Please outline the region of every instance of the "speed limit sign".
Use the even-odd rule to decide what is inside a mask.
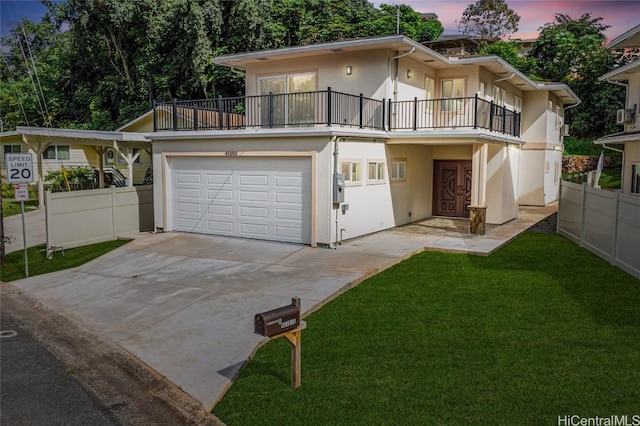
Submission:
[[[7,166],[7,181],[10,183],[29,183],[34,181],[33,172],[33,162],[32,153],[22,153],[20,154],[12,153],[5,154],[5,159]]]

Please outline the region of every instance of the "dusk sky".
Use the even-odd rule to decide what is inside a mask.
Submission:
[[[640,0],[571,0],[561,1],[539,0],[507,0],[507,4],[520,15],[519,31],[511,38],[533,38],[537,36],[538,28],[548,22],[553,22],[555,13],[564,13],[577,20],[583,13],[590,12],[593,17],[602,17],[604,24],[611,26],[607,33],[608,38],[614,38],[640,23]],[[373,1],[374,5],[378,6],[382,3],[393,4],[408,4],[415,10],[419,12],[432,12],[437,14],[445,29],[444,34],[454,34],[458,32],[458,26],[456,21],[460,19],[465,8],[476,0],[406,0],[402,1]],[[0,17],[1,35],[6,35],[22,18],[27,18],[33,21],[39,21],[45,9],[38,0],[0,0]]]

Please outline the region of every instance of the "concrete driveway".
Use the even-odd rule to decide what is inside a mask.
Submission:
[[[489,254],[540,220],[555,212],[554,206],[529,210],[519,218],[484,235],[467,238],[419,234],[394,230],[382,232],[347,242],[334,250],[271,242],[181,233],[139,234],[134,241],[81,267],[17,281],[13,285],[36,296],[49,307],[75,319],[116,343],[180,387],[210,410],[223,395],[241,366],[254,352],[263,338],[252,333],[254,314],[290,303],[291,297],[301,297],[303,317],[359,282],[426,248],[450,251],[468,251]],[[304,333],[314,333],[312,321]],[[301,378],[304,384],[304,365]]]

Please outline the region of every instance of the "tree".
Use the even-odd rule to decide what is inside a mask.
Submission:
[[[493,55],[498,56],[523,73],[534,79],[535,79],[536,63],[534,59],[521,54],[521,40],[509,40],[507,41],[498,41],[487,45],[480,49],[479,54],[482,55]]]
[[[535,73],[543,79],[565,82],[582,99],[581,105],[568,111],[572,129],[572,134],[578,137],[597,137],[615,131],[615,110],[624,103],[624,93],[623,88],[597,80],[600,76],[610,71],[616,64],[615,56],[604,46],[606,25],[602,24],[602,18],[593,18],[588,12],[576,20],[565,14],[555,14],[555,22],[544,24],[538,38],[529,54],[537,63]]]
[[[506,4],[505,0],[477,0],[476,3],[468,5],[463,14],[461,19],[458,23],[459,27],[463,34],[468,35],[475,36],[487,41],[495,41],[507,35],[518,31],[518,23],[520,20],[520,16]]]
[[[400,14],[400,24],[399,32],[404,35],[413,39],[419,42],[423,42],[435,40],[442,34],[443,30],[442,24],[437,19],[424,20],[421,14],[413,10],[410,6],[402,4],[398,6]],[[387,35],[396,34],[397,20],[397,11],[396,6],[384,4],[381,4],[379,11],[376,12],[374,21],[372,24],[372,35]]]

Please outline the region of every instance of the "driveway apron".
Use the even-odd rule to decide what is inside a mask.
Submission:
[[[394,230],[378,233],[344,243],[334,250],[282,243],[183,233],[140,234],[130,243],[80,267],[17,281],[11,284],[35,295],[48,306],[77,320],[116,343],[164,376],[200,402],[207,411],[220,399],[241,367],[252,355],[264,338],[253,333],[254,314],[291,303],[291,297],[301,297],[303,317],[357,283],[427,248],[488,254],[554,211],[546,209],[514,221],[508,231],[462,241],[451,236],[416,234]],[[305,333],[313,333],[313,324],[309,323]]]

